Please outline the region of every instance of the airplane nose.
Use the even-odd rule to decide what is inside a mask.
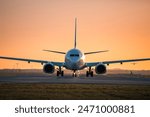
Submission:
[[[77,69],[78,66],[77,63],[72,63],[72,65],[71,65],[73,69]]]
[[[75,63],[80,59],[77,58],[75,58],[71,60]]]
[[[72,64],[77,64],[79,60],[80,59],[73,59],[72,62]]]
[[[80,60],[75,60],[74,62],[73,60],[71,65],[74,69],[78,68],[78,61]]]

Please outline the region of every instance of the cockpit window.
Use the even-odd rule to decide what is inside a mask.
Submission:
[[[70,54],[70,57],[73,57],[74,55],[75,54]]]
[[[79,54],[75,54],[75,56],[79,57]]]
[[[79,54],[70,54],[70,57],[79,57]]]

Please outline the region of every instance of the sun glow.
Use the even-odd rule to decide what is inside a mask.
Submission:
[[[0,26],[0,56],[8,56],[26,58],[55,61],[64,61],[64,56],[56,54],[44,52],[41,50],[46,49],[62,51],[66,52],[74,46],[73,42],[74,40],[74,18],[77,17],[78,19],[77,36],[77,48],[81,49],[84,52],[102,50],[110,50],[109,52],[100,54],[90,55],[86,55],[86,61],[90,62],[94,61],[115,60],[125,59],[144,58],[150,57],[150,13],[149,15],[150,7],[150,1],[145,0],[143,1],[139,0],[135,1],[127,0],[125,1],[119,0],[62,0],[7,0],[0,0],[0,15],[1,19]],[[4,60],[0,59],[0,68],[13,68],[17,66],[17,63],[19,68],[42,68],[41,64],[34,63],[28,64],[27,62],[23,62]],[[139,62],[134,65],[131,63],[126,63],[122,65],[117,64],[111,65],[107,68],[135,69],[150,69],[150,61],[145,62]]]

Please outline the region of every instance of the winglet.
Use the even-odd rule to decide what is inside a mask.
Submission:
[[[76,43],[77,31],[77,18],[75,18],[75,37],[74,44],[74,48],[76,48],[76,44],[78,43]]]

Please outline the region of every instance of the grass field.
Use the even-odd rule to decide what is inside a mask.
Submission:
[[[3,100],[7,100],[5,99],[12,100],[55,100],[59,99],[64,100],[68,99],[71,100],[85,99],[84,100],[111,99],[116,100],[120,99],[123,100],[128,99],[126,100],[146,99],[150,99],[150,86],[148,85],[139,85],[141,86],[135,85],[109,85],[89,84],[17,84],[9,83],[11,84],[1,83],[0,86],[0,99]]]

